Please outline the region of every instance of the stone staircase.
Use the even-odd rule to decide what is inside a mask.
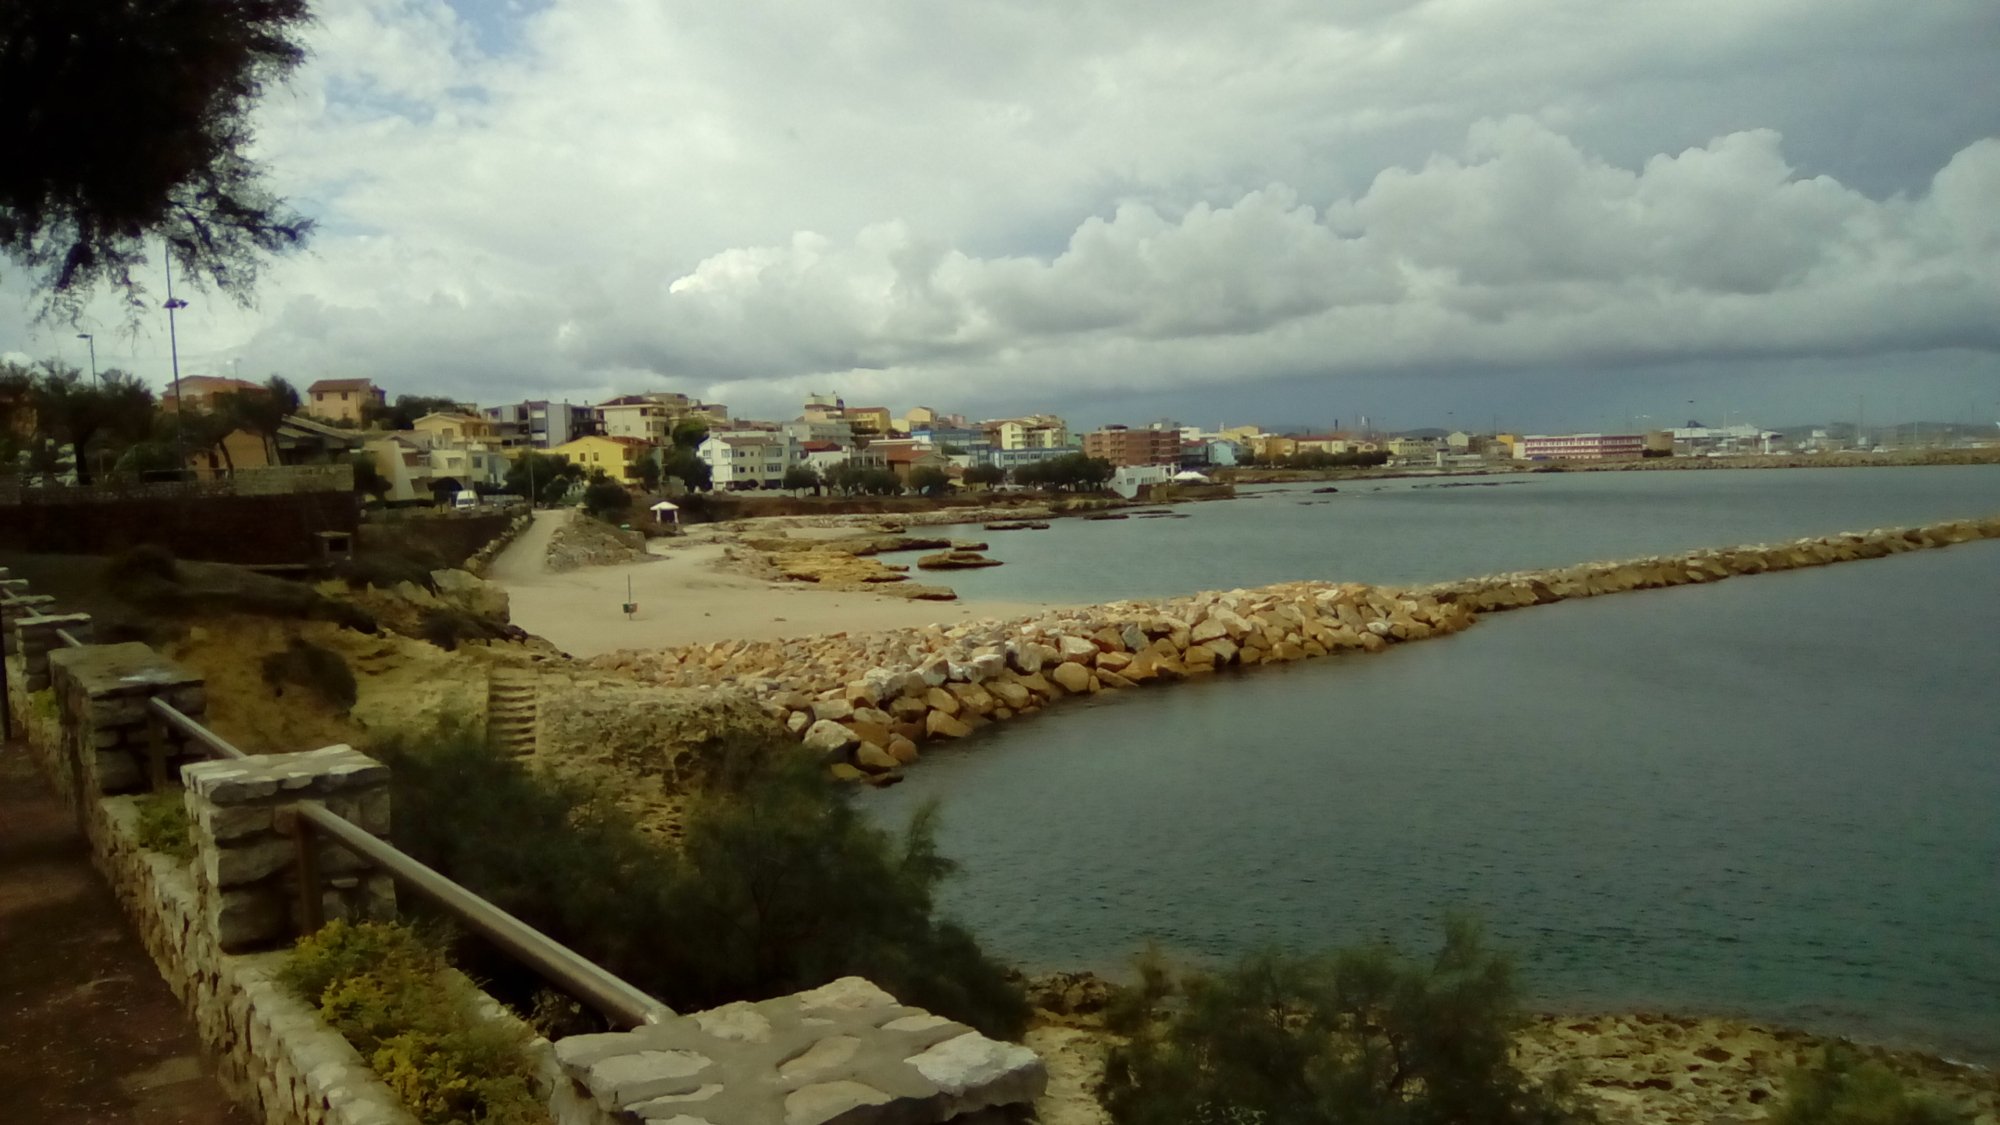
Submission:
[[[518,757],[532,754],[536,748],[538,728],[538,683],[532,675],[517,671],[495,670],[490,674],[487,719],[487,737],[492,746],[506,755]]]

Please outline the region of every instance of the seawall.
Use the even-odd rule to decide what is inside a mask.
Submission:
[[[1037,712],[1069,696],[1181,681],[1232,669],[1387,648],[1466,628],[1481,614],[1620,592],[1712,582],[1736,576],[1862,560],[2000,536],[2000,516],[1906,527],[1494,575],[1403,588],[1309,581],[1151,601],[1122,601],[1025,617],[856,635],[842,634],[778,641],[731,641],[598,657],[591,665],[667,686],[727,688],[748,693],[825,760],[839,777],[886,779],[919,757],[922,744],[964,737],[983,726]]]

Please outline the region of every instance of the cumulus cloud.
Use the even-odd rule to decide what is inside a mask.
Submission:
[[[266,106],[260,143],[286,191],[323,219],[314,252],[270,271],[259,310],[195,308],[182,320],[184,357],[302,375],[371,373],[392,386],[489,398],[669,384],[775,413],[806,388],[846,387],[876,397],[1060,400],[1080,386],[1160,389],[1296,376],[1890,353],[1954,347],[1993,357],[2000,103],[1971,96],[2000,64],[1995,27],[1970,5],[1901,5],[1882,0],[1665,0],[1637,7],[1586,0],[1257,0],[1221,6],[1184,0],[966,6],[878,0],[836,6],[589,0],[456,8],[442,0],[357,0],[327,7],[301,80]],[[0,312],[0,341],[36,332]],[[133,343],[134,358],[156,364],[157,343]]]

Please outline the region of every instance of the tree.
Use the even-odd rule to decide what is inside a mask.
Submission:
[[[944,470],[933,466],[917,466],[910,472],[909,485],[911,489],[927,497],[936,497],[944,495],[951,487],[950,477]]]
[[[298,390],[282,376],[272,375],[259,390],[245,390],[232,393],[219,399],[218,408],[237,428],[259,436],[264,445],[267,464],[278,464],[276,437],[285,420],[299,412],[301,400]]]
[[[781,483],[784,488],[799,492],[809,488],[817,491],[821,483],[820,475],[811,467],[803,464],[797,464],[788,467],[785,471]]]
[[[1533,1086],[1511,1060],[1512,1035],[1521,1022],[1509,962],[1485,950],[1476,925],[1450,922],[1441,950],[1428,962],[1413,961],[1384,946],[1313,956],[1260,953],[1216,974],[1190,973],[1176,980],[1156,961],[1141,964],[1142,984],[1116,1004],[1111,1023],[1130,1040],[1110,1053],[1101,1092],[1117,1125],[1182,1125],[1187,1122],[1258,1121],[1296,1125],[1564,1125],[1595,1120],[1562,1083]]]
[[[983,464],[968,467],[963,473],[962,480],[967,486],[989,488],[1004,483],[1008,475],[1006,470],[996,465]]]
[[[562,457],[532,450],[525,450],[515,457],[504,478],[505,490],[510,494],[531,498],[534,503],[547,504],[559,503],[583,473],[582,468]]]
[[[665,475],[679,479],[689,491],[706,491],[712,487],[712,468],[696,454],[694,448],[677,444],[665,458],[663,469]]]
[[[364,406],[362,413],[364,424],[379,424],[384,428],[392,430],[412,430],[415,421],[431,413],[456,413],[459,409],[458,403],[451,398],[439,396],[399,395],[392,405],[380,406],[370,403]]]
[[[1013,476],[1018,483],[1034,487],[1063,489],[1075,491],[1100,491],[1115,473],[1115,468],[1109,461],[1077,452],[1022,464],[1014,470]]]
[[[31,382],[29,393],[38,432],[48,442],[71,447],[78,484],[91,484],[95,465],[116,460],[129,446],[149,437],[156,413],[153,391],[118,369],[105,370],[96,383],[86,382],[79,370],[52,360],[43,362]]]
[[[95,287],[109,284],[136,309],[146,291],[133,272],[155,261],[147,240],[160,237],[185,277],[247,302],[262,260],[302,244],[313,226],[268,191],[261,166],[250,158],[252,106],[271,84],[284,78],[304,58],[299,39],[310,17],[306,0],[181,0],[159,3],[87,3],[76,0],[9,0],[0,11],[0,149],[0,252],[32,271],[52,310],[74,317]]]
[[[382,501],[392,489],[393,484],[379,472],[372,455],[365,453],[355,453],[350,457],[353,468],[353,486],[355,491]]]
[[[584,489],[582,503],[585,511],[593,517],[610,520],[622,517],[632,506],[632,496],[625,486],[600,473]]]
[[[662,479],[663,473],[659,459],[650,453],[638,462],[638,469],[642,486],[649,492],[656,492]]]
[[[692,451],[696,449],[706,440],[709,431],[708,424],[702,419],[694,417],[682,417],[674,422],[669,436],[671,444],[677,449]]]

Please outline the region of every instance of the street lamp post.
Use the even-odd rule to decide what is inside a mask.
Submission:
[[[184,444],[184,406],[178,367],[176,311],[187,306],[186,302],[173,297],[171,277],[171,245],[163,246],[163,256],[165,267],[167,299],[164,306],[169,316],[170,334],[170,350],[175,407],[175,439],[177,460],[176,479],[181,479],[187,468]]]
[[[90,333],[78,333],[77,338],[87,341],[89,349],[91,373],[94,385],[100,384],[94,352],[94,335]]]

